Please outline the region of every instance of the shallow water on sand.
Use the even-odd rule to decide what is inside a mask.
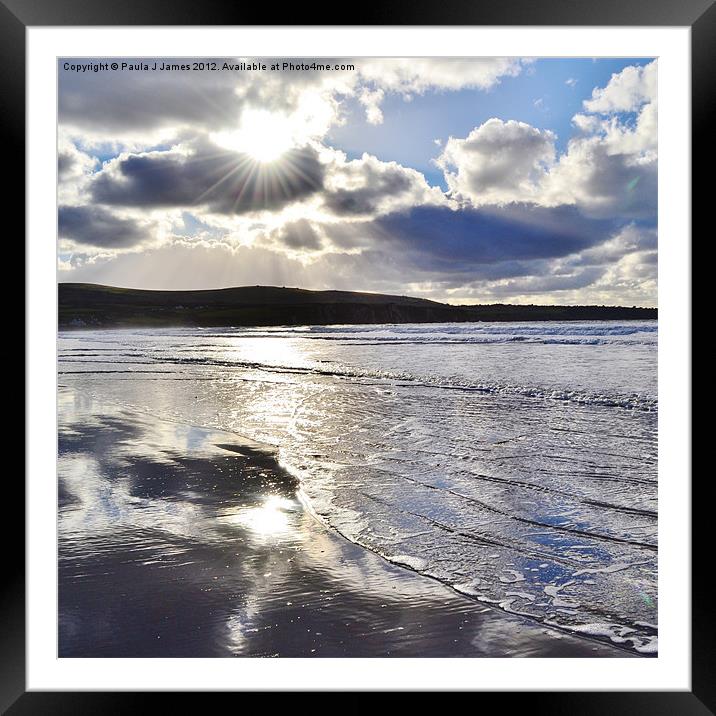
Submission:
[[[624,656],[608,646],[570,637],[464,599],[446,587],[390,563],[324,528],[306,509],[295,477],[278,466],[271,449],[239,440],[234,435],[161,420],[101,402],[69,389],[61,389],[59,421],[59,655],[64,657],[371,656]]]
[[[350,539],[398,565],[404,565],[482,603],[582,637],[602,639],[642,654],[655,653],[657,609],[656,323],[471,324],[467,325],[320,327],[300,329],[112,331],[62,333],[60,340],[60,382],[88,395],[163,418],[224,430],[276,447],[284,468],[299,481],[318,517]],[[247,515],[217,514],[213,529],[244,529]],[[160,524],[183,517],[163,510],[143,513]],[[171,437],[176,446],[192,449],[192,430]]]

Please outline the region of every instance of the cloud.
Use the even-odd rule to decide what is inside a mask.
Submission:
[[[89,171],[96,165],[96,161],[89,156],[78,151],[74,145],[70,144],[70,146],[61,147],[58,152],[58,178],[61,182],[78,178]]]
[[[492,298],[501,300],[518,295],[540,294],[551,293],[558,291],[573,291],[587,287],[591,285],[603,276],[605,269],[598,267],[589,267],[584,269],[580,269],[567,274],[551,274],[547,272],[543,275],[532,275],[496,281],[482,288],[488,290]]]
[[[521,122],[492,119],[475,128],[463,139],[451,137],[437,161],[455,198],[472,206],[504,205],[513,202],[529,202],[546,207],[574,204],[587,215],[595,217],[620,217],[624,220],[637,219],[656,221],[657,203],[657,136],[656,65],[656,60],[645,67],[628,67],[612,78],[606,87],[595,89],[591,99],[584,102],[586,112],[575,115],[572,121],[579,132],[568,143],[566,151],[558,156],[555,151],[555,134]],[[638,112],[635,122],[624,119],[618,112]]]
[[[489,89],[497,84],[504,77],[513,77],[519,74],[528,61],[517,58],[504,57],[478,58],[419,58],[383,58],[356,60],[358,68],[363,79],[387,90],[403,93],[422,93],[430,89],[457,90],[466,88]]]
[[[490,89],[503,78],[518,75],[526,62],[513,58],[454,59],[450,58],[340,58],[340,64],[353,65],[354,70],[319,72],[309,70],[282,70],[283,58],[262,58],[261,62],[268,66],[279,64],[277,71],[236,71],[230,68],[251,60],[244,58],[202,58],[202,63],[216,63],[217,71],[161,70],[162,63],[176,63],[176,59],[148,58],[115,58],[138,68],[110,73],[78,73],[64,69],[65,60],[59,60],[60,91],[59,98],[59,118],[62,125],[84,135],[87,141],[104,141],[109,131],[119,146],[135,148],[150,135],[154,144],[179,136],[188,129],[198,128],[206,132],[228,131],[237,126],[245,109],[252,108],[298,116],[313,123],[313,137],[323,136],[332,124],[341,122],[339,98],[355,95],[365,106],[368,122],[379,124],[383,118],[380,105],[387,92],[399,93],[404,96],[429,90]],[[321,58],[321,64],[336,64],[336,58]]]
[[[74,206],[60,206],[58,212],[58,231],[60,238],[68,239],[79,244],[104,248],[121,249],[136,246],[148,237],[146,231],[136,220],[119,217],[100,207]]]
[[[386,94],[390,92],[400,94],[405,98],[431,90],[446,91],[456,91],[469,88],[487,90],[498,84],[502,78],[517,76],[529,61],[516,58],[377,58],[356,60],[360,83],[368,86],[361,91],[359,100],[365,106],[368,122],[379,125],[384,119],[380,106]]]
[[[304,251],[311,251],[320,250],[322,246],[322,240],[315,226],[305,219],[287,223],[273,233],[273,238],[289,249]]]
[[[555,135],[550,131],[537,129],[525,123],[512,120],[506,122],[496,118],[492,118],[470,132],[465,139],[450,138],[436,163],[445,170],[445,178],[452,192],[459,196],[468,198],[473,205],[509,203],[515,201],[527,201],[532,197],[537,198],[542,180],[553,162],[555,154]]]
[[[423,174],[394,162],[384,162],[371,155],[365,154],[359,159],[347,161],[341,152],[332,153],[332,161],[329,165],[325,191],[323,195],[323,207],[333,215],[341,217],[361,217],[372,216],[410,208],[418,205],[441,204],[446,203],[445,197],[439,189],[429,186]]]
[[[58,182],[58,200],[60,204],[74,204],[79,202],[93,173],[99,165],[99,161],[94,157],[80,150],[66,135],[63,131],[58,131],[58,151],[57,160]]]
[[[629,66],[613,76],[605,88],[594,88],[591,99],[583,102],[587,114],[576,114],[572,121],[582,134],[570,140],[567,151],[550,173],[545,194],[555,201],[574,201],[588,213],[620,215],[623,219],[638,218],[656,222],[657,202],[657,60],[643,67]],[[625,118],[619,113],[637,113],[635,122]]]
[[[362,90],[359,96],[359,101],[365,108],[367,121],[371,124],[376,125],[383,123],[384,116],[380,107],[385,95],[384,91],[380,89],[371,90],[366,88]]]
[[[616,302],[625,305],[656,305],[657,271],[656,230],[632,223],[610,235],[603,241],[582,251],[548,261],[525,265],[522,274],[479,284],[479,290],[499,300],[575,303],[612,304]]]
[[[559,153],[554,132],[506,117],[490,119],[457,137],[434,141],[449,193],[429,183],[434,175],[366,153],[351,159],[330,145],[330,127],[352,119],[345,111],[347,97],[364,108],[369,125],[360,131],[379,132],[390,94],[409,99],[421,94],[472,89],[484,93],[530,66],[525,61],[502,59],[358,59],[353,72],[312,72],[122,73],[110,76],[61,74],[59,170],[61,272],[66,279],[163,288],[195,288],[259,283],[383,291],[462,301],[491,300],[654,304],[656,296],[657,97],[655,64],[625,69],[593,92],[573,118],[574,134]],[[255,136],[270,150],[286,149],[278,162],[256,161]]]
[[[280,208],[316,193],[323,185],[324,169],[315,150],[309,147],[288,150],[278,163],[262,165],[246,154],[222,149],[203,140],[161,151],[136,154],[125,154],[110,162],[93,179],[89,190],[93,201],[108,205],[131,207],[179,207],[183,208],[202,207],[211,212],[226,214],[235,214]]]
[[[654,305],[656,294],[656,270],[655,231],[632,224],[611,234],[605,223],[597,223],[580,239],[578,220],[556,246],[550,243],[550,225],[561,225],[569,212],[548,216],[553,212],[541,209],[543,232],[524,237],[534,243],[530,248],[519,240],[519,224],[503,225],[499,234],[493,234],[508,244],[502,252],[492,251],[479,240],[471,247],[471,231],[467,226],[447,240],[449,245],[441,247],[433,236],[425,235],[416,247],[408,238],[413,227],[430,223],[426,215],[415,216],[398,232],[386,232],[386,220],[348,225],[361,240],[364,249],[356,253],[324,249],[308,262],[274,246],[233,246],[225,241],[177,240],[142,252],[96,257],[78,254],[62,266],[63,280],[98,281],[141,287],[150,282],[156,288],[189,288],[260,284],[356,289],[356,276],[362,276],[360,288],[391,293],[406,293],[455,302],[515,302],[592,303]],[[347,225],[315,227],[302,222],[299,226],[288,228],[285,236],[329,232],[334,229],[347,230]],[[483,222],[483,210],[471,212],[473,223]],[[387,224],[405,220],[405,215],[394,215]],[[441,225],[436,216],[433,228],[442,234]],[[450,260],[458,244],[460,260]],[[481,236],[490,233],[490,223],[479,232]]]
[[[264,248],[233,247],[225,243],[176,241],[138,253],[124,253],[111,257],[79,257],[73,266],[64,271],[62,280],[71,281],[101,282],[128,287],[145,287],[149,285],[158,289],[200,289],[208,286],[219,287],[262,284],[274,285],[301,286],[311,285],[311,276],[307,275],[300,261]],[[197,271],[197,266],[201,266],[201,271]]]
[[[623,219],[639,218],[656,220],[657,203],[657,164],[654,158],[638,162],[632,154],[611,152],[608,139],[597,136],[574,140],[569,143],[568,150],[550,172],[543,185],[542,201],[547,204],[576,203],[585,213],[595,216],[619,216]]]
[[[406,214],[393,214],[377,220],[376,224],[387,243],[400,251],[411,255],[419,266],[447,269],[452,265],[460,273],[468,268],[479,273],[481,266],[501,262],[539,259],[563,256],[583,250],[600,242],[613,230],[613,222],[585,218],[573,207],[568,206],[549,209],[525,204],[516,204],[506,208],[465,209],[456,212],[440,207],[419,207]]]
[[[655,162],[657,149],[657,117],[658,111],[657,88],[657,59],[645,66],[630,66],[613,76],[605,88],[594,88],[592,99],[584,101],[583,105],[587,114],[577,114],[572,120],[581,131],[601,137],[610,155],[622,154],[631,156],[632,163]],[[636,114],[636,121],[631,121],[623,117],[623,113]]]
[[[587,265],[604,264],[621,261],[625,256],[636,253],[652,254],[656,255],[657,243],[657,232],[655,228],[640,226],[634,223],[630,223],[605,241],[596,246],[586,250],[571,259],[573,264]]]
[[[619,73],[613,74],[608,84],[603,88],[594,88],[592,98],[584,101],[584,107],[587,112],[607,114],[617,112],[635,112],[644,104],[656,101],[657,97],[657,61],[655,60],[645,66],[628,66]]]
[[[168,128],[199,127],[206,131],[218,130],[235,126],[243,108],[249,106],[288,113],[295,110],[307,89],[321,89],[323,80],[319,72],[301,72],[235,71],[231,69],[211,71],[194,71],[190,69],[166,71],[154,68],[177,60],[157,58],[116,58],[116,62],[127,62],[138,68],[110,73],[80,73],[64,70],[64,60],[58,61],[61,90],[59,94],[59,119],[62,126],[77,128],[106,137],[108,133],[145,137],[149,131]],[[202,58],[202,63],[235,66],[241,62],[241,58]],[[150,69],[139,69],[145,65]],[[261,60],[270,64],[271,60]]]
[[[137,148],[173,139],[189,128],[217,129],[235,122],[244,101],[239,89],[244,83],[240,76],[225,72],[195,72],[121,71],[109,75],[105,73],[77,73],[63,70],[63,61],[60,61],[58,106],[59,122],[67,132],[87,145],[109,142],[120,148]],[[145,60],[153,66],[155,59]]]

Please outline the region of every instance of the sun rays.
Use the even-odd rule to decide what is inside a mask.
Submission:
[[[262,164],[276,162],[284,154],[295,145],[295,133],[290,119],[281,115],[266,110],[252,109],[243,113],[239,129],[231,132],[223,132],[212,135],[212,139],[221,147],[246,154],[255,161]]]

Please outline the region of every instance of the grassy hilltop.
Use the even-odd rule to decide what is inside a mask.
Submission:
[[[657,319],[657,308],[593,306],[549,306],[500,304],[465,306],[455,306],[419,298],[347,291],[314,291],[296,288],[257,286],[204,290],[176,291],[142,290],[81,283],[59,283],[58,288],[59,328],[91,328],[201,326],[205,327],[450,322],[487,321],[608,320]]]

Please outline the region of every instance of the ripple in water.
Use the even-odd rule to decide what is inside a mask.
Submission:
[[[394,562],[442,582],[469,597],[573,633],[608,640],[647,655],[657,652],[657,461],[656,322],[592,323],[579,323],[310,327],[299,329],[193,329],[67,333],[60,338],[60,379],[103,397],[163,417],[226,430],[277,446],[283,464],[298,478],[316,516],[352,540]]]

